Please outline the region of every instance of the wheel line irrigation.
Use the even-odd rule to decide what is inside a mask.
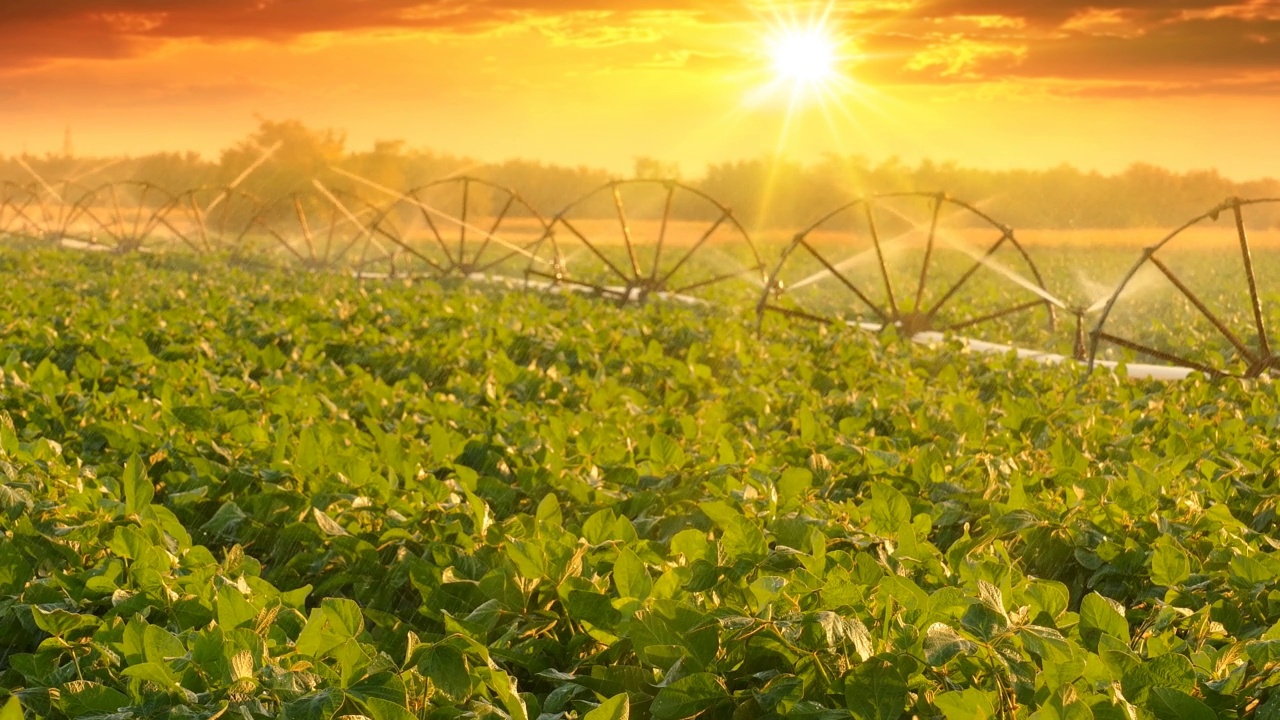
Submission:
[[[479,178],[458,175],[402,192],[341,168],[332,168],[335,175],[381,196],[380,202],[335,189],[317,177],[306,191],[267,203],[237,189],[249,176],[270,161],[279,145],[267,148],[229,185],[175,193],[146,182],[116,180],[85,189],[78,181],[102,172],[106,166],[87,169],[63,180],[49,181],[20,159],[31,183],[0,182],[0,235],[40,241],[74,249],[154,252],[182,246],[199,253],[246,254],[251,236],[266,237],[288,260],[312,270],[347,270],[363,278],[427,277],[486,280],[512,287],[599,295],[622,305],[660,299],[705,305],[699,292],[713,285],[745,280],[758,294],[755,306],[758,328],[768,315],[880,333],[890,327],[920,343],[935,344],[950,336],[972,352],[1006,354],[1047,364],[1077,363],[1088,369],[1125,367],[1129,376],[1174,381],[1198,372],[1209,376],[1253,378],[1280,374],[1246,219],[1250,207],[1280,203],[1280,198],[1229,199],[1175,229],[1145,251],[1113,290],[1085,307],[1072,307],[1046,286],[1040,270],[1012,230],[975,206],[942,193],[904,192],[859,197],[828,213],[794,236],[768,271],[755,242],[728,207],[697,188],[665,179],[616,180],[589,191],[547,219],[517,191]],[[1226,216],[1235,226],[1251,323],[1242,329],[1213,309],[1161,254],[1194,227]],[[1233,368],[1198,357],[1196,348],[1165,349],[1112,328],[1117,310],[1151,283],[1162,277],[1228,344],[1238,362]],[[1076,348],[1070,356],[961,336],[960,332],[1041,308],[1053,330],[1059,310],[1076,317]],[[981,271],[1008,284],[1010,302],[994,308],[949,315],[950,305]],[[821,286],[847,293],[853,316],[811,309],[790,300],[797,292]],[[647,191],[661,212],[643,220],[657,226],[655,242],[647,246],[636,239],[633,194]],[[924,239],[923,260],[907,286],[889,269],[903,246]],[[608,245],[594,235],[587,205],[609,203],[620,244]],[[841,254],[819,246],[817,235],[857,228],[870,245]],[[989,246],[975,246],[946,227],[955,219],[999,234]],[[943,250],[967,259],[968,267],[938,291]],[[1154,364],[1113,361],[1100,354],[1111,347],[1158,361]],[[696,239],[680,248],[670,237],[677,220],[694,227]],[[788,285],[782,277],[802,260],[818,266]],[[698,254],[713,256],[719,269],[693,272]],[[925,202],[927,213],[913,218],[897,204]],[[490,199],[489,216],[477,209],[477,195]],[[700,207],[691,222],[674,208]],[[1020,270],[995,257],[1003,251],[1024,267]],[[438,207],[434,195],[453,196],[452,207]],[[896,234],[883,230],[886,222],[907,226]],[[404,270],[411,260],[427,269],[421,273]],[[401,219],[412,216],[422,227],[406,228]],[[874,280],[850,276],[870,269]],[[520,239],[517,218],[528,226]],[[720,248],[736,246],[737,257]],[[1086,317],[1097,320],[1086,333]]]

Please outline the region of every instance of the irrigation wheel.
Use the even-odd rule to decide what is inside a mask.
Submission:
[[[764,279],[764,265],[754,242],[730,209],[698,189],[671,180],[641,179],[610,182],[578,199],[555,216],[534,260],[529,263],[526,274],[530,281],[594,293],[621,303],[644,302],[651,297],[689,298],[714,286],[736,281],[757,291]]]
[[[9,185],[11,194],[4,203],[8,210],[0,210],[0,216],[7,216],[13,230],[32,240],[51,245],[67,244],[79,248],[94,232],[97,224],[83,213],[83,204],[90,191],[70,181],[52,183],[43,181],[25,186]]]
[[[223,254],[235,260],[243,254],[249,233],[263,209],[263,204],[254,196],[227,186],[211,186],[186,191],[175,199],[172,211],[165,216],[164,223],[174,238],[199,254]]]
[[[1245,200],[1233,197],[1172,231],[1152,247],[1146,248],[1107,301],[1091,334],[1090,367],[1104,359],[1120,359],[1124,350],[1208,375],[1253,378],[1265,375],[1280,377],[1280,357],[1268,330],[1280,320],[1280,250],[1271,243],[1252,242],[1250,234],[1280,225],[1280,198]]]
[[[175,196],[168,191],[150,183],[137,181],[122,181],[104,184],[86,193],[77,201],[73,210],[76,217],[84,220],[68,231],[69,239],[123,253],[134,252],[168,244],[166,218],[175,208]]]
[[[239,252],[271,262],[282,260],[310,271],[347,271],[361,274],[385,262],[393,251],[373,233],[371,225],[381,213],[379,208],[357,196],[346,192],[327,189],[317,183],[317,192],[298,193],[281,198],[263,207],[254,219],[251,229],[245,235]]]
[[[980,325],[998,324],[1002,340],[1019,339],[1021,327],[1012,318],[1044,309],[1049,329],[1054,328],[1056,299],[1046,291],[1040,272],[1012,230],[976,207],[941,193],[904,192],[863,197],[832,211],[795,236],[785,250],[756,306],[760,322],[768,313],[827,324],[846,323],[875,331],[893,327],[905,338],[928,332],[961,333]]]
[[[547,232],[548,224],[537,211],[514,190],[477,178],[463,176],[442,180],[407,191],[385,209],[372,226],[375,235],[398,250],[389,259],[389,275],[446,277],[502,276],[519,278],[529,261],[535,257],[534,250]]]
[[[37,203],[37,194],[31,187],[9,181],[0,182],[0,237],[34,237],[38,235],[37,224],[29,213]]]

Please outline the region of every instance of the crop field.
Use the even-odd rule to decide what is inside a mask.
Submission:
[[[958,340],[925,346],[845,328],[766,316],[758,331],[751,293],[718,285],[703,303],[614,304],[580,293],[551,294],[458,280],[370,279],[227,262],[186,253],[81,253],[37,245],[0,248],[0,473],[0,718],[543,718],[1077,719],[1280,718],[1280,568],[1276,510],[1280,468],[1280,393],[1274,381],[1192,378],[1174,385],[968,352]],[[1082,245],[1026,240],[1048,285],[1097,301],[1089,283],[1113,286],[1136,259],[1133,246],[1083,254]],[[1239,290],[1231,254],[1201,253],[1186,271],[1214,297]],[[1053,339],[1043,307],[999,322]],[[785,242],[763,241],[760,256],[775,264]]]

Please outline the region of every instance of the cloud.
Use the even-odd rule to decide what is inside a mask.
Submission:
[[[255,40],[278,43],[317,33],[346,33],[388,30],[476,34],[520,25],[545,35],[557,44],[597,47],[634,42],[652,42],[659,32],[662,13],[725,18],[725,4],[706,0],[624,0],[618,3],[595,0],[59,0],[5,0],[6,8],[0,15],[0,69],[36,65],[63,59],[113,59],[147,52],[167,40],[197,40],[209,42]],[[743,8],[735,17],[750,16]]]
[[[1023,0],[926,0],[915,5],[911,14],[916,17],[929,18],[950,18],[968,16],[993,16],[1016,18],[1036,27],[1058,27],[1077,16],[1092,12],[1115,12],[1148,21],[1176,17],[1186,12],[1197,12],[1242,5],[1255,5],[1260,3],[1225,3],[1219,0],[1054,0],[1039,2],[1027,2]],[[1269,0],[1260,4],[1271,4]]]
[[[857,76],[871,82],[912,84],[1041,81],[1062,89],[1074,81],[1083,92],[1145,82],[1165,93],[1242,92],[1255,78],[1280,71],[1280,0],[1056,0],[1047,3],[1016,0],[870,0],[832,5],[832,22],[850,34],[864,56]],[[748,5],[707,0],[239,0],[9,0],[0,21],[0,71],[85,59],[113,60],[146,54],[174,41],[286,43],[317,34],[363,33],[386,30],[489,37],[516,30],[538,34],[551,46],[601,52],[617,46],[651,47],[635,54],[635,69],[683,69],[688,72],[715,72],[725,51],[714,40],[717,35],[774,18],[803,17],[824,4],[815,0],[752,0]],[[673,41],[671,28],[696,28]]]
[[[1059,93],[1098,93],[1125,86],[1133,87],[1136,94],[1173,94],[1242,93],[1255,84],[1260,92],[1270,87],[1271,80],[1259,81],[1280,71],[1280,2],[1270,0],[1230,3],[1190,0],[1139,0],[1135,2],[1094,2],[1026,3],[1007,0],[933,0],[918,4],[897,19],[859,37],[865,60],[859,75],[887,83],[925,84],[929,83],[1037,81]]]

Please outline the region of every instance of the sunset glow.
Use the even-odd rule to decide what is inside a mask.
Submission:
[[[783,29],[771,40],[769,49],[772,57],[775,71],[780,79],[801,87],[820,86],[834,78],[837,74],[836,65],[838,61],[836,43],[820,25],[797,29]]]
[[[68,127],[75,153],[90,155],[194,150],[213,157],[266,119],[292,119],[345,133],[348,148],[365,149],[380,140],[405,140],[406,145],[490,162],[519,157],[628,173],[636,157],[659,158],[694,176],[710,163],[774,155],[785,123],[785,157],[809,163],[833,152],[914,163],[927,158],[978,167],[1053,167],[1063,163],[1110,173],[1144,161],[1179,170],[1215,167],[1239,179],[1280,174],[1280,145],[1265,142],[1280,110],[1280,3],[1236,0],[1160,3],[1129,1],[1022,3],[963,0],[878,0],[834,4],[811,0],[747,0],[725,3],[630,0],[610,4],[400,0],[317,0],[308,4],[254,0],[156,0],[140,13],[136,1],[86,0],[73,3],[23,3],[0,17],[0,154],[62,152]]]

